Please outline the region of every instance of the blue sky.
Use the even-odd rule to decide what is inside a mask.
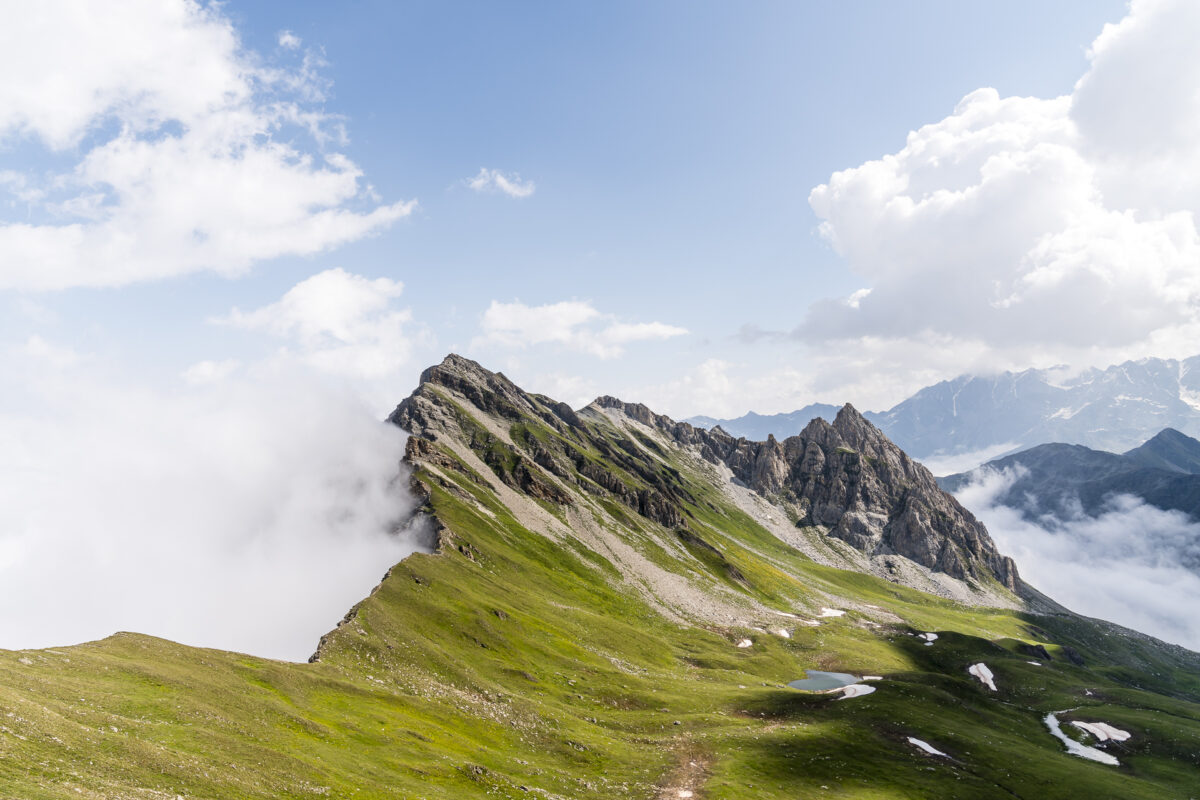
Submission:
[[[413,545],[387,535],[411,501],[389,483],[405,443],[378,420],[414,388],[420,370],[453,350],[473,357],[527,387],[579,405],[607,393],[677,416],[789,411],[816,400],[884,409],[925,385],[960,374],[1062,364],[1079,368],[1146,356],[1194,356],[1200,335],[1200,5],[1190,1],[737,3],[244,2],[44,0],[11,8],[0,31],[0,602],[0,647],[42,647],[135,629],[186,642],[303,660],[318,637]]]
[[[581,402],[594,392],[620,393],[657,403],[673,414],[780,409],[818,399],[884,406],[934,376],[928,369],[895,375],[872,391],[844,381],[773,389],[768,396],[714,397],[659,386],[714,358],[754,373],[800,364],[807,356],[793,341],[737,338],[744,326],[790,332],[817,299],[844,296],[865,285],[820,235],[807,193],[835,172],[898,149],[909,131],[948,114],[961,97],[984,85],[1002,94],[1052,97],[1066,93],[1087,67],[1086,48],[1105,22],[1120,19],[1124,5],[1116,2],[968,4],[950,2],[831,4],[612,3],[582,4],[232,2],[212,12],[228,21],[249,58],[293,69],[306,54],[315,59],[325,97],[312,105],[345,126],[347,141],[321,145],[289,131],[301,152],[344,152],[384,204],[416,199],[418,206],[404,219],[312,254],[257,259],[231,279],[204,271],[107,287],[19,294],[54,314],[56,322],[41,326],[17,315],[9,323],[9,337],[37,336],[162,381],[201,360],[253,360],[275,351],[278,340],[212,326],[207,319],[272,303],[299,281],[328,268],[404,282],[398,305],[409,308],[420,331],[407,361],[371,389],[379,404],[408,392],[420,368],[451,349],[466,351],[540,389]],[[479,319],[493,300],[536,306],[577,299],[625,323],[661,322],[689,333],[627,347],[620,358],[589,358],[563,346],[485,347],[479,343]],[[114,116],[101,110],[80,145],[54,150],[34,136],[9,133],[0,164],[21,174],[65,168],[112,131]],[[472,191],[465,183],[483,168],[519,175],[536,189],[525,199]],[[278,44],[284,30],[301,40],[292,50]],[[14,202],[9,220],[28,216],[29,207]],[[371,201],[358,196],[347,207],[369,208]]]

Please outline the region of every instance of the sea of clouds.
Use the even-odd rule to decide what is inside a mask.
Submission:
[[[1200,524],[1181,512],[1159,510],[1130,495],[1113,495],[1100,514],[1045,515],[1032,522],[1017,509],[996,502],[1020,475],[1013,470],[980,470],[972,483],[957,493],[957,498],[985,523],[1001,551],[1015,558],[1023,579],[1069,608],[1083,614],[1105,619],[1196,650],[1200,650],[1200,619],[1194,611],[1200,607]]]
[[[287,660],[303,660],[354,603],[367,595],[389,567],[424,544],[420,525],[403,527],[416,506],[400,464],[406,436],[383,422],[352,393],[297,372],[155,388],[36,370],[10,376],[7,398],[0,409],[0,609],[0,647],[10,649],[66,645],[131,630],[183,642]]]

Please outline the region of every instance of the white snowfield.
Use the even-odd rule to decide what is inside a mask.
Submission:
[[[787,639],[791,639],[790,632],[786,629],[779,629],[775,631],[777,635],[783,638]]]
[[[876,691],[876,687],[859,684],[853,684],[841,687],[842,697],[838,699],[846,699],[870,694]]]
[[[838,617],[843,616],[846,612],[843,610],[822,607],[820,617]]]
[[[1091,722],[1072,721],[1071,724],[1093,735],[1101,742],[1110,740],[1117,741],[1127,741],[1132,735],[1128,732],[1114,727],[1106,723],[1100,722],[1091,723]]]
[[[994,681],[994,676],[990,669],[982,662],[969,666],[968,672],[978,679],[992,691],[997,691]]]
[[[924,741],[911,736],[907,737],[907,741],[929,754],[932,755],[948,757],[945,753],[940,751]]]
[[[924,639],[926,642],[931,643],[939,638],[937,633],[928,633],[924,633],[918,634],[918,638]]]
[[[864,675],[862,678],[863,681],[878,681],[883,679],[883,676],[868,675]]]
[[[738,642],[736,646],[739,648],[748,648],[752,646],[753,642],[749,639],[743,639]]]
[[[1063,733],[1057,718],[1054,713],[1048,713],[1044,719],[1045,723],[1053,736],[1061,741],[1066,746],[1068,753],[1083,758],[1105,764],[1115,766],[1119,765],[1119,761],[1113,756],[1101,750],[1081,744]]]

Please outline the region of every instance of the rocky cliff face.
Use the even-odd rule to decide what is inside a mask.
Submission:
[[[502,375],[488,371],[468,359],[452,356],[423,373],[420,386],[388,419],[411,433],[433,440],[449,436],[468,445],[506,485],[542,500],[569,505],[573,489],[611,497],[643,516],[671,529],[688,530],[688,502],[695,501],[682,477],[655,455],[653,440],[601,435],[587,421],[588,415],[615,412],[654,431],[679,448],[731,471],[734,479],[786,511],[797,527],[812,529],[845,542],[869,556],[900,555],[934,571],[971,583],[992,576],[1011,591],[1020,588],[1013,560],[1000,555],[983,525],[937,485],[931,473],[904,453],[851,406],[842,407],[832,423],[814,418],[798,436],[757,442],[732,437],[719,428],[707,431],[656,413],[644,406],[602,396],[580,414],[551,399],[526,393]],[[560,434],[551,440],[521,433],[521,420],[534,419]],[[473,421],[457,404],[467,403],[499,423],[492,431]]]
[[[638,445],[595,435],[567,404],[521,390],[503,374],[491,372],[470,360],[451,354],[441,364],[423,371],[418,389],[398,406],[387,420],[415,435],[434,441],[449,436],[470,446],[503,483],[537,499],[567,505],[574,501],[562,485],[614,498],[642,516],[670,529],[687,529],[684,501],[692,499],[680,475],[664,469]],[[489,430],[481,426],[458,404],[459,399],[503,424],[503,429]],[[561,435],[552,441],[544,441],[524,430],[522,421],[535,420]]]
[[[698,447],[705,459],[726,465],[740,482],[786,508],[799,526],[816,526],[870,555],[898,554],[929,568],[962,580],[982,579],[988,572],[1008,588],[1016,591],[1019,579],[1014,562],[998,552],[985,527],[949,494],[941,490],[931,472],[908,456],[848,403],[838,412],[832,424],[814,418],[799,435],[779,441],[770,435],[765,443],[732,438],[718,427],[709,432],[653,413],[641,405],[624,403],[608,396],[596,400],[596,406],[617,409],[636,420],[669,433],[681,445]]]

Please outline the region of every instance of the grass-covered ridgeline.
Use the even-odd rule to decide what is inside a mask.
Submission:
[[[963,606],[868,575],[819,565],[784,544],[725,499],[704,476],[663,449],[663,479],[684,486],[691,541],[596,493],[587,499],[611,534],[693,585],[807,619],[822,604],[848,610],[811,627],[779,615],[777,625],[671,620],[621,580],[620,567],[574,538],[553,539],[522,525],[476,464],[437,444],[442,468],[418,465],[416,475],[429,494],[427,509],[444,527],[440,553],[407,557],[325,642],[316,664],[292,664],[185,646],[132,633],[92,643],[40,651],[0,652],[0,798],[585,798],[770,798],[1187,798],[1200,794],[1200,678],[1195,657],[1088,619]],[[1068,710],[1059,718],[1106,721],[1132,732],[1130,741],[1110,747],[1120,768],[1068,756],[1042,725],[1045,713]],[[799,693],[784,686],[810,668],[883,676],[872,695],[844,700]],[[621,431],[590,421],[591,438],[571,445],[635,490],[645,478],[604,456]],[[519,470],[521,462],[481,427],[470,435],[481,452],[494,452],[495,470]],[[512,439],[551,446],[558,433],[530,418]],[[982,661],[992,669],[999,692],[991,692],[966,673],[968,665]],[[926,756],[906,739],[926,740],[948,757]],[[922,630],[940,634],[931,647],[911,634]],[[552,501],[537,501],[564,520]]]

